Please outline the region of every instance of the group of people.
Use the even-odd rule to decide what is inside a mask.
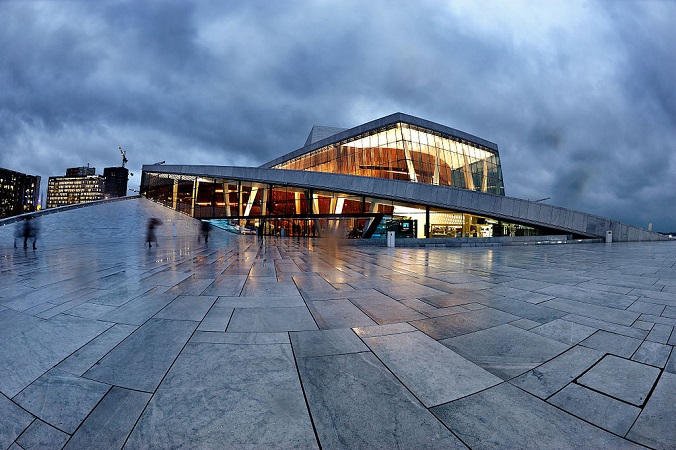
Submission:
[[[37,240],[39,233],[39,229],[36,222],[32,217],[28,217],[17,224],[14,237],[14,248],[17,248],[17,241],[23,240],[23,248],[27,250],[29,243],[32,243],[32,248],[37,249]],[[150,218],[147,225],[146,242],[150,249],[153,243],[157,244],[157,237],[156,230],[162,223],[158,218]],[[203,238],[205,243],[208,243],[211,226],[208,222],[201,221],[198,242]]]

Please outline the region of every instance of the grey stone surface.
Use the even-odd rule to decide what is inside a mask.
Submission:
[[[260,308],[275,307],[279,308],[284,307],[304,307],[305,303],[300,295],[288,296],[279,296],[269,295],[271,296],[253,297],[218,297],[218,305],[222,307],[239,308]]]
[[[0,420],[0,447],[4,448],[8,448],[14,441],[33,421],[34,417],[14,403],[4,395],[0,394],[0,417],[3,420]]]
[[[661,368],[664,368],[667,361],[672,351],[672,347],[670,346],[648,341],[646,339],[634,354],[631,359],[635,361],[640,362]]]
[[[665,371],[674,374],[676,374],[676,351],[672,350],[671,354],[667,362],[665,367]]]
[[[0,391],[11,398],[63,359],[98,335],[108,329],[112,324],[88,320],[70,316],[59,315],[47,321],[41,322],[34,327],[21,333],[0,346]]]
[[[12,399],[22,407],[49,424],[68,433],[73,433],[89,412],[109,390],[110,386],[105,384],[79,377],[57,369],[52,369],[29,386]]]
[[[648,335],[648,331],[631,326],[631,327],[616,324],[602,320],[592,318],[574,314],[570,314],[563,317],[563,319],[572,322],[613,333],[638,339],[643,339]],[[635,324],[640,321],[636,320],[633,325]]]
[[[218,297],[212,296],[180,295],[153,317],[157,319],[189,320],[198,322],[202,320],[215,302]]]
[[[674,399],[676,395],[676,376],[672,373],[663,373],[652,395],[636,422],[627,435],[628,438],[650,447],[662,449],[672,449],[676,440],[676,426],[674,426],[674,417],[676,417],[676,403]]]
[[[106,449],[121,448],[149,400],[151,396],[149,393],[140,392],[117,387],[113,387],[106,395],[72,436],[65,448],[70,449]]]
[[[664,344],[668,343],[671,336],[673,332],[673,327],[669,325],[659,324],[654,324],[651,330],[646,339],[650,341],[656,342]]]
[[[510,324],[526,330],[530,330],[541,325],[539,322],[537,322],[527,319],[520,319],[513,322],[510,322]]]
[[[487,413],[475,414],[474,402],[460,403],[461,422],[485,421],[469,443],[499,441],[504,449],[517,439],[521,447],[604,447],[622,448],[633,444],[582,420],[582,401],[573,414],[545,401],[570,390],[606,352],[622,354],[631,364],[663,371],[646,402],[631,439],[659,448],[673,441],[672,389],[661,384],[675,372],[673,351],[664,364],[665,353],[676,343],[670,307],[676,306],[676,243],[604,245],[527,245],[543,239],[500,238],[501,247],[479,248],[486,240],[442,241],[468,247],[436,248],[434,241],[412,241],[429,246],[388,249],[366,241],[337,246],[326,240],[239,236],[215,230],[208,245],[197,242],[198,221],[142,199],[130,199],[40,216],[43,243],[35,253],[13,250],[11,227],[0,227],[0,446],[16,449],[51,440],[58,449],[65,433],[22,409],[9,398],[27,393],[38,399],[39,378],[56,367],[76,377],[84,374],[111,377],[107,383],[130,383],[135,389],[113,386],[98,404],[81,401],[74,416],[86,418],[69,441],[74,448],[117,447],[134,432],[126,447],[269,447],[449,447],[458,441],[434,415],[436,409],[488,395],[504,383],[428,409],[460,386],[448,381],[465,373],[439,355],[465,352],[463,358],[497,358],[487,363],[512,368],[523,363],[530,370],[510,381],[512,388]],[[464,347],[437,353],[440,344],[408,323],[460,315],[464,318],[437,324],[440,332],[488,333]],[[143,247],[143,232],[118,233],[122,230],[143,230],[149,217],[160,217],[159,246]],[[558,294],[573,286],[594,297],[567,299],[535,291],[550,287]],[[73,399],[90,397],[85,384],[71,383]],[[602,330],[567,350],[587,330],[576,325]],[[248,310],[249,317],[232,328],[235,310]],[[292,331],[297,319],[312,321],[311,330]],[[565,210],[557,210],[556,218],[574,223]],[[590,415],[588,420],[611,429],[610,423]],[[115,397],[122,391],[137,400],[129,403]],[[622,308],[630,298],[639,298],[626,309]],[[406,334],[423,337],[408,343]],[[592,391],[601,399],[611,398],[597,390]],[[512,326],[517,335],[499,331]],[[206,306],[217,296],[222,296],[205,312]],[[604,420],[618,412],[610,407]],[[282,311],[297,308],[285,318]],[[469,205],[481,203],[458,198]]]
[[[355,333],[363,338],[370,337],[387,335],[391,334],[395,334],[416,331],[416,329],[407,323],[400,323],[402,324],[379,325],[363,327],[354,328]]]
[[[571,383],[549,399],[549,402],[585,420],[620,436],[625,436],[641,411],[639,408],[586,388],[575,383]]]
[[[197,330],[204,331],[217,331],[224,332],[229,322],[234,311],[234,308],[221,305],[218,301],[216,302],[207,313],[200,323]]]
[[[353,303],[378,324],[387,324],[426,318],[425,316],[386,295],[381,294],[355,297],[350,297],[350,301]]]
[[[300,297],[300,294],[293,280],[291,280],[284,282],[278,282],[276,278],[258,277],[249,277],[244,286],[241,296],[246,297],[291,297],[293,296]]]
[[[648,314],[661,315],[665,308],[665,305],[663,305],[637,300],[632,305],[627,308],[629,310]]]
[[[164,292],[167,294],[173,294],[187,296],[200,296],[215,280],[215,278],[198,278],[194,275],[191,276],[167,290]]]
[[[490,372],[505,380],[509,379],[522,374],[565,351],[569,347],[559,342],[510,325],[506,324],[477,332],[440,341],[441,343]]]
[[[426,407],[430,407],[458,399],[500,383],[502,380],[420,332],[414,332],[364,338],[365,342],[378,357]]]
[[[507,383],[504,383],[485,391],[432,409],[435,414],[464,442],[471,448],[492,449],[518,448],[525,449],[555,448],[560,449],[601,448],[641,448],[612,434],[595,427],[552,406]]]
[[[216,276],[214,282],[203,291],[201,295],[232,296],[239,296],[247,279],[247,274],[240,275],[228,274],[224,275]]]
[[[626,309],[638,299],[638,295],[628,295],[616,294],[609,292],[601,292],[589,289],[585,289],[575,286],[567,286],[555,285],[538,290],[538,292],[553,296],[559,298],[569,299],[604,307],[611,305],[622,310]]]
[[[8,308],[2,308],[0,311],[0,339],[4,342],[25,331],[37,325],[42,322],[42,320],[31,315],[22,313]]]
[[[289,345],[242,345],[197,343],[188,345],[179,357],[136,425],[127,443],[129,448],[145,448],[150,447],[167,448],[189,446],[196,448],[318,448],[298,378]]]
[[[564,353],[529,371],[522,375],[510,380],[511,383],[545,400],[571,382],[602,358],[604,353],[581,346],[575,346]]]
[[[143,295],[132,300],[103,316],[101,320],[109,322],[121,323],[131,325],[141,325],[173,301],[178,296],[174,294],[160,294],[153,292]]]
[[[51,426],[40,420],[35,420],[17,440],[16,443],[24,449],[58,449],[62,448],[69,438],[69,435]]]
[[[370,350],[357,336],[351,329],[337,329],[335,330],[305,331],[301,332],[291,332],[290,336],[295,355],[298,357],[331,355],[362,352]]]
[[[642,315],[637,312],[628,311],[607,306],[600,306],[579,301],[561,298],[545,301],[540,305],[554,309],[596,319],[600,319],[609,322],[625,326],[629,326]]]
[[[56,366],[59,369],[81,376],[99,360],[128,336],[138,328],[135,326],[120,324],[116,324],[97,337],[80,348]]]
[[[612,355],[607,355],[577,380],[580,384],[637,406],[642,406],[660,374],[659,369]]]
[[[298,358],[298,367],[308,401],[319,440],[325,448],[370,448],[374,446],[385,448],[465,448],[454,436],[398,382],[390,372],[370,353],[353,354]]]
[[[433,338],[439,340],[470,333],[484,329],[514,321],[519,319],[519,317],[491,308],[484,308],[484,309],[429,319],[413,321],[411,324]]]
[[[308,302],[308,306],[318,325],[322,329],[362,327],[366,326],[375,325],[377,323],[351,302],[347,299],[338,299],[334,300],[329,300]]]
[[[566,312],[560,311],[536,304],[532,304],[528,302],[504,297],[492,296],[480,301],[482,304],[520,317],[543,323],[547,323],[566,315]]]
[[[400,300],[400,299],[413,298],[426,297],[444,294],[444,292],[427,286],[426,285],[412,282],[400,281],[396,281],[386,284],[381,284],[377,289],[384,294],[392,298]]]
[[[561,319],[557,319],[540,326],[529,329],[533,332],[570,345],[576,344],[585,339],[597,331],[597,329]]]
[[[628,358],[631,357],[641,344],[641,340],[600,330],[598,331],[588,338],[581,342],[581,345],[607,353]]]
[[[149,392],[153,392],[157,387],[178,354],[186,343],[197,326],[198,322],[158,319],[151,319],[135,331],[119,345],[98,362],[84,374],[85,377],[113,385]]]
[[[196,331],[190,341],[194,343],[202,342],[207,343],[237,344],[242,345],[271,344],[290,344],[289,333],[283,332],[271,333],[261,332],[253,333],[247,332],[237,333],[229,332],[225,333],[221,332],[206,332]]]
[[[317,326],[306,306],[300,307],[280,307],[258,308],[236,308],[228,326],[227,331],[232,332],[275,332],[292,331],[315,330],[319,328]]]

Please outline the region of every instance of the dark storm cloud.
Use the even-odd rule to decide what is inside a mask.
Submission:
[[[676,99],[672,83],[676,62],[673,2],[481,2],[332,2],[0,1],[0,147],[0,166],[46,176],[62,174],[66,167],[90,163],[99,169],[119,163],[118,144],[127,150],[136,185],[141,164],[154,162],[238,165],[257,165],[301,146],[312,124],[348,127],[397,111],[424,117],[494,141],[500,146],[508,195],[534,199],[551,197],[550,203],[595,213],[644,226],[653,221],[659,230],[676,229],[676,151]]]

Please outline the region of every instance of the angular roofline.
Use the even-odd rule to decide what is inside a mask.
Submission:
[[[497,144],[453,128],[420,118],[399,112],[397,112],[389,115],[346,130],[288,153],[260,166],[262,168],[271,168],[275,165],[292,159],[325,146],[380,128],[400,122],[406,123],[428,129],[437,132],[449,135],[455,138],[465,140],[482,146],[497,153],[498,149]]]

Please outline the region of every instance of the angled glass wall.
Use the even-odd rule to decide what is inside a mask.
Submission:
[[[313,171],[392,179],[455,187],[500,195],[504,195],[504,186],[499,156],[495,150],[442,133],[402,122],[399,122],[376,130],[325,146],[276,165],[272,168]]]
[[[385,236],[386,231],[395,231],[399,237],[479,237],[520,236],[553,234],[547,231],[486,217],[410,203],[400,202],[369,196],[306,188],[301,186],[277,185],[250,181],[200,177],[167,173],[142,172],[141,194],[152,200],[199,219],[208,220],[221,227],[237,233],[269,235],[318,237],[332,236],[350,238],[376,238]]]

